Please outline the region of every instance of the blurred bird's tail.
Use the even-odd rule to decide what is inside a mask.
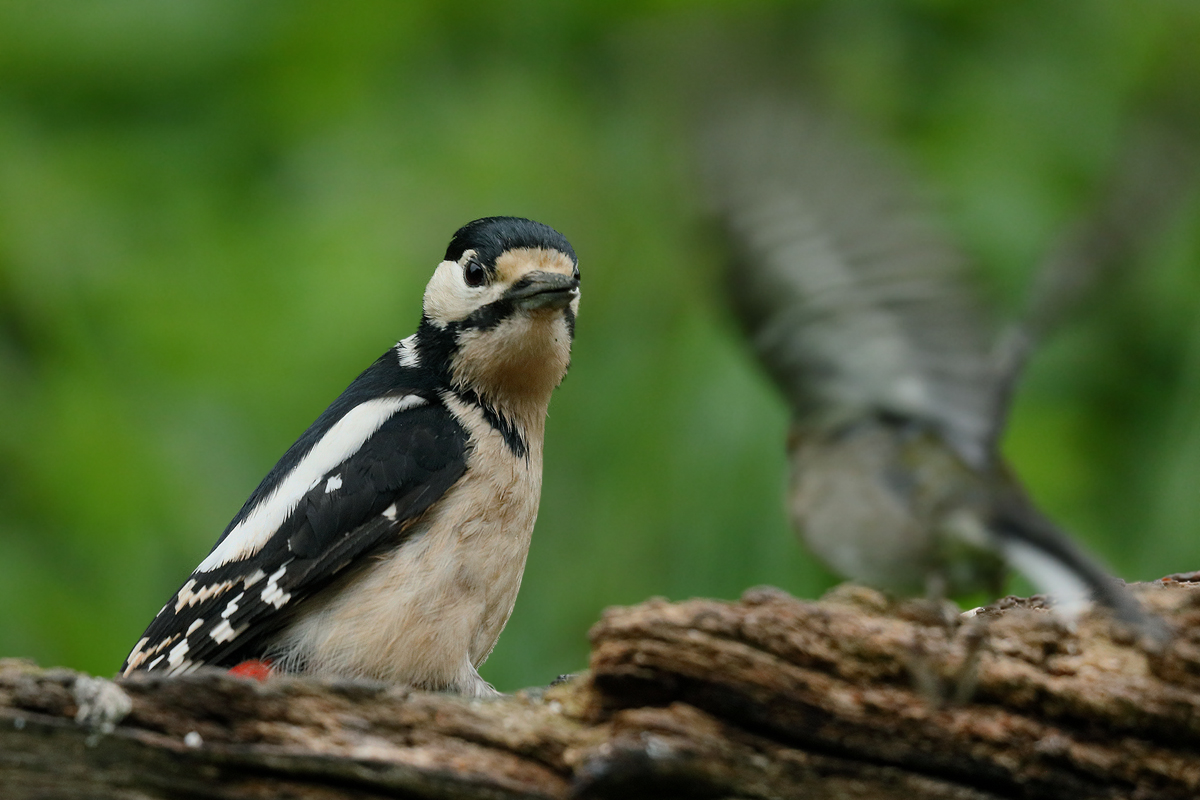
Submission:
[[[1119,621],[1132,627],[1149,646],[1160,647],[1170,636],[1170,630],[1161,619],[1147,612],[1119,579],[1114,578],[1068,536],[1022,497],[1015,495],[1011,501],[1000,505],[991,524],[998,537],[1006,560],[1034,584],[1037,590],[1052,597],[1057,611],[1070,620],[1081,614],[1089,599],[1108,607]]]

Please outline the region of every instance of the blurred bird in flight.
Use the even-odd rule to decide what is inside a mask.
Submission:
[[[1133,259],[1181,195],[1186,182],[1177,147],[1156,129],[1147,128],[1122,159],[1103,200],[1053,248],[1035,282],[1023,320],[996,337],[968,280],[968,260],[938,228],[913,185],[884,150],[795,102],[764,98],[723,112],[702,138],[700,155],[710,199],[730,246],[727,295],[755,353],[790,405],[788,508],[793,525],[810,550],[838,574],[883,590],[938,598],[978,591],[1000,592],[1008,566],[1020,571],[1069,618],[1094,598],[1150,641],[1162,641],[1166,629],[1081,547],[1033,504],[999,451],[1013,386],[1033,348],[1097,285],[1111,279],[1114,268]]]

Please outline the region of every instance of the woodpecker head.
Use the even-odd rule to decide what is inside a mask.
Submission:
[[[491,217],[474,221],[456,231],[442,260],[424,292],[422,357],[426,356],[427,345],[438,343],[453,387],[474,390],[483,400],[497,407],[548,402],[550,392],[562,379],[568,369],[578,303],[580,278],[576,254],[566,238],[546,225],[521,218]]]

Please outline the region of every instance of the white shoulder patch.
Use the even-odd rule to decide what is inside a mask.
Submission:
[[[388,397],[365,401],[352,409],[336,422],[316,444],[280,482],[272,493],[260,501],[250,512],[198,566],[197,571],[206,572],[231,562],[246,559],[259,551],[293,511],[306,492],[321,481],[327,474],[356,452],[385,422],[398,413],[425,404],[425,399],[414,394],[398,397]]]
[[[397,343],[396,348],[398,360],[401,366],[413,368],[419,366],[419,354],[416,348],[416,334],[413,334]]]

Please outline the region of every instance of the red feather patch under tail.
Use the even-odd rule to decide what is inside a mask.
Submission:
[[[240,663],[228,670],[228,674],[260,681],[265,681],[273,672],[270,660],[251,659]]]

